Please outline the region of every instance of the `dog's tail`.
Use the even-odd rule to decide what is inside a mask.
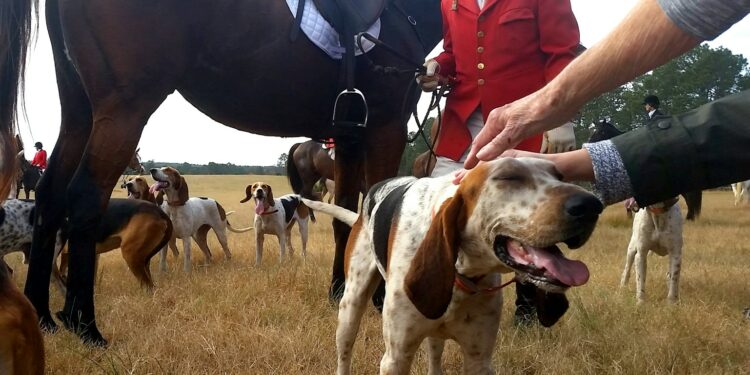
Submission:
[[[252,226],[246,228],[242,228],[238,229],[234,228],[227,219],[226,221],[227,225],[227,227],[231,232],[238,233],[242,233],[247,232],[254,229],[254,227]],[[234,213],[236,211],[230,211],[226,212],[226,217],[227,217]]]
[[[319,211],[332,216],[337,219],[343,222],[351,227],[355,223],[358,218],[358,214],[345,208],[330,204],[317,201],[310,200],[302,197],[302,202],[306,205],[312,209]]]

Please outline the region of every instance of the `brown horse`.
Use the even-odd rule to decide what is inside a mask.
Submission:
[[[96,326],[93,300],[95,245],[94,233],[117,180],[135,150],[147,120],[168,95],[178,90],[190,103],[215,120],[237,129],[269,136],[303,136],[315,139],[335,137],[337,152],[335,175],[337,204],[357,211],[359,190],[363,179],[368,187],[396,174],[405,143],[407,117],[402,110],[406,95],[415,95],[414,67],[380,46],[359,57],[354,74],[357,86],[368,99],[369,112],[367,128],[330,125],[336,94],[342,89],[340,61],[331,59],[306,38],[288,39],[294,20],[286,2],[278,0],[210,1],[184,0],[143,1],[135,0],[46,0],[46,18],[54,57],[61,108],[61,129],[47,171],[38,186],[37,215],[25,292],[39,313],[41,326],[51,331],[57,328],[49,310],[49,283],[55,234],[66,214],[70,222],[70,280],[64,308],[56,317],[91,344],[107,345]],[[8,179],[12,172],[12,142],[17,92],[22,77],[35,0],[4,0],[0,4],[0,123],[3,169],[0,193],[7,192]],[[421,62],[442,38],[440,0],[382,0],[386,2],[381,18],[381,39],[410,60]],[[330,296],[336,299],[343,290],[345,245],[350,229],[342,222],[333,222],[336,247]],[[375,71],[369,62],[396,69]]]
[[[127,168],[125,172],[132,171],[138,175],[142,175],[145,174],[145,169],[141,162],[141,159],[139,155],[140,148],[136,149],[128,163]]]
[[[318,182],[325,182],[325,179],[334,180],[334,161],[326,150],[322,147],[320,143],[313,141],[307,141],[302,143],[297,143],[291,146],[287,159],[287,176],[293,191],[297,194],[309,199],[319,200],[323,197],[313,191],[314,185]]]

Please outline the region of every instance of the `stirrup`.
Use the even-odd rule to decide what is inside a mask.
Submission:
[[[332,122],[333,126],[360,127],[365,128],[367,123],[369,110],[364,94],[359,90],[355,88],[351,89],[345,89],[339,93],[335,101]]]

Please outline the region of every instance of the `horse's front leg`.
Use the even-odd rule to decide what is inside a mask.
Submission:
[[[61,108],[61,123],[59,137],[49,159],[49,166],[39,182],[36,189],[34,233],[29,258],[29,267],[24,292],[35,308],[39,316],[41,328],[54,332],[58,328],[51,316],[49,308],[49,284],[57,233],[64,219],[66,203],[66,190],[71,179],[77,168],[92,129],[92,117],[90,104],[86,93],[75,70],[64,52],[62,37],[61,33],[49,32],[53,49]],[[60,30],[57,6],[49,6],[46,10],[49,21],[48,28],[52,30]]]

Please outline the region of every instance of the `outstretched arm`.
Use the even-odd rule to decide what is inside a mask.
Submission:
[[[567,66],[559,75],[543,88],[535,93],[510,104],[493,110],[490,114],[484,127],[475,140],[465,164],[468,169],[474,167],[479,160],[492,160],[527,137],[556,127],[573,117],[583,104],[601,94],[613,89],[691,49],[702,40],[677,27],[660,7],[656,0],[641,0],[619,25],[602,41],[588,50]]]

